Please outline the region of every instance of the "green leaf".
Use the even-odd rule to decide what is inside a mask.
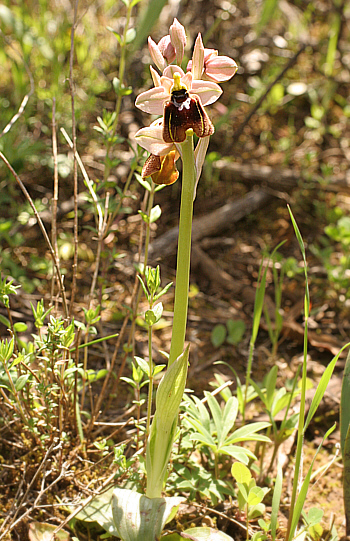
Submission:
[[[161,207],[158,205],[157,205],[151,209],[149,219],[149,223],[153,223],[158,220],[161,215]]]
[[[235,431],[226,441],[226,443],[236,443],[240,441],[253,440],[270,442],[270,440],[267,436],[260,434],[256,434],[257,431],[262,430],[270,426],[272,423],[264,422],[254,422],[256,423],[251,423],[240,428]]]
[[[265,379],[266,395],[266,406],[269,411],[271,410],[272,403],[275,391],[276,391],[276,385],[278,369],[277,365],[276,365],[271,368]]]
[[[271,533],[272,541],[275,541],[278,523],[278,516],[281,498],[282,490],[283,476],[282,467],[279,459],[277,466],[277,471],[274,489],[273,493],[271,513]]]
[[[8,319],[4,316],[1,314],[0,315],[0,323],[2,323],[6,328],[10,328],[10,323],[9,319]]]
[[[322,519],[324,514],[323,510],[319,508],[314,507],[309,509],[307,516],[307,521],[309,525],[309,526],[313,526],[319,523]]]
[[[222,430],[221,437],[219,441],[219,445],[223,444],[228,434],[233,427],[235,423],[238,411],[238,398],[231,396],[228,400],[225,406],[222,418]]]
[[[235,459],[241,462],[246,465],[249,463],[249,459],[256,460],[257,460],[256,456],[250,451],[249,450],[239,446],[233,445],[225,445],[218,449],[219,453],[231,456]]]
[[[150,377],[149,368],[149,363],[143,359],[139,357],[135,356],[134,358],[137,364],[145,374],[149,377]]]
[[[341,397],[340,412],[340,422],[341,444],[341,451],[344,459],[345,440],[350,426],[350,403],[349,399],[350,393],[350,352],[349,350],[347,357],[345,365],[342,383]]]
[[[239,462],[234,462],[231,468],[231,473],[232,475],[238,483],[244,483],[249,484],[249,483],[251,479],[251,473],[249,469],[243,464]]]
[[[309,486],[314,463],[317,456],[322,447],[324,442],[328,437],[332,433],[336,427],[335,423],[326,433],[317,449],[302,485],[295,505],[293,510],[291,525],[290,529],[291,535],[295,531],[305,502]]]
[[[217,445],[215,441],[210,434],[196,432],[198,433],[192,433],[190,436],[190,440],[193,441],[197,441],[202,443],[208,446],[212,449],[215,450],[217,449]]]
[[[226,328],[223,324],[217,324],[213,329],[211,335],[211,341],[214,347],[218,347],[222,345],[224,343],[226,336],[227,333]]]
[[[136,35],[136,30],[133,28],[129,28],[126,33],[126,37],[125,41],[127,45],[128,44],[132,42],[135,39]]]
[[[222,412],[220,407],[216,399],[212,394],[207,391],[204,391],[204,394],[207,399],[208,405],[210,409],[214,422],[217,434],[217,439],[220,445],[221,441],[222,425]]]
[[[197,541],[233,541],[233,538],[228,535],[227,534],[215,529],[206,527],[196,527],[187,529],[184,533],[189,535]]]
[[[24,387],[31,376],[31,374],[24,374],[20,376],[19,377],[15,383],[15,388],[17,391],[21,391]]]
[[[246,328],[245,322],[242,320],[235,320],[229,319],[226,323],[227,328],[228,332],[227,342],[232,345],[237,345],[242,339],[244,335]]]
[[[163,306],[161,302],[158,302],[153,308],[146,311],[145,316],[145,320],[148,325],[151,326],[158,322],[160,319],[162,315],[163,311]]]
[[[118,532],[114,524],[111,502],[114,486],[102,494],[92,499],[75,517],[78,520],[89,522],[97,522],[104,530],[113,535],[118,536]]]
[[[341,353],[345,348],[349,347],[349,343],[344,346],[332,360],[328,365],[324,372],[318,385],[310,407],[303,431],[305,435],[306,430],[314,415],[323,397],[334,369],[336,363]],[[341,410],[348,410],[348,418],[350,423],[350,411],[349,394],[346,395],[346,403],[344,403],[343,396],[343,391],[341,403],[342,407]],[[344,385],[344,378],[343,383]]]
[[[35,522],[30,522],[28,529],[28,535],[29,541],[48,541],[53,539],[52,533],[56,530],[56,526],[48,523]],[[69,541],[70,537],[69,533],[62,530],[55,534],[54,539],[57,539],[57,541]]]
[[[150,296],[148,292],[145,284],[141,276],[138,273],[137,277],[140,283],[143,290],[148,301],[150,301]]]
[[[184,498],[178,497],[156,498],[149,498],[135,491],[117,488],[113,490],[112,509],[114,524],[118,532],[117,536],[124,540],[133,541],[143,541],[160,539],[161,533],[166,523],[170,521],[176,514],[179,506],[184,500]]]
[[[248,498],[248,505],[251,506],[255,506],[262,502],[266,493],[263,489],[257,486],[255,486],[249,491]]]

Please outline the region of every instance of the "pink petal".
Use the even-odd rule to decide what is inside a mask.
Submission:
[[[181,79],[185,74],[181,68],[179,66],[175,65],[169,65],[164,69],[163,74],[166,77],[171,79],[173,85],[173,77],[174,73],[180,73]]]
[[[205,51],[200,32],[196,39],[194,47],[191,65],[191,69],[194,79],[201,79],[204,67],[204,51]]]
[[[160,87],[156,87],[142,93],[138,96],[135,102],[135,105],[144,112],[159,115],[163,114],[163,109],[164,101],[169,100],[169,93],[161,85]]]
[[[154,86],[157,87],[162,86],[161,84],[161,80],[160,76],[156,70],[151,66],[150,65],[150,70]]]
[[[160,71],[164,70],[167,64],[157,44],[153,41],[151,37],[148,37],[148,46],[151,57],[153,61]]]
[[[211,81],[220,82],[226,81],[233,77],[237,70],[237,65],[234,60],[229,57],[225,56],[211,56],[205,63],[205,74]]]
[[[171,42],[170,35],[169,35],[162,37],[158,44],[158,47],[162,55],[165,59],[168,64],[169,64],[175,60],[176,56],[175,48]]]
[[[145,149],[150,153],[159,156],[163,156],[170,152],[174,147],[173,143],[165,143],[162,137],[162,125],[158,126],[153,124],[148,127],[142,128],[134,135],[135,139],[138,144]]]
[[[199,96],[201,100],[203,106],[209,105],[215,102],[219,98],[222,93],[222,90],[220,86],[213,82],[200,80],[198,81],[194,80],[192,84],[191,94],[195,94]]]

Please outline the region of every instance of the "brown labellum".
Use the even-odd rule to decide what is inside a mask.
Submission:
[[[164,106],[163,133],[163,138],[166,143],[177,142],[183,142],[186,138],[186,130],[192,128],[195,134],[199,137],[205,137],[214,134],[214,127],[204,109],[201,103],[200,98],[196,95],[189,95],[186,89],[174,90],[171,95],[171,100]]]

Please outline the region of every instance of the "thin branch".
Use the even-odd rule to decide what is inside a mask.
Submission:
[[[65,293],[65,289],[62,276],[60,272],[59,264],[55,253],[44,225],[37,210],[31,197],[18,175],[2,152],[0,150],[0,158],[5,164],[12,174],[16,180],[29,203],[33,211],[43,235],[49,250],[56,269],[61,291],[63,305],[65,317],[68,318],[68,309],[66,297]]]
[[[71,294],[70,315],[72,315],[77,284],[78,247],[78,176],[76,154],[77,150],[76,143],[76,126],[75,111],[74,94],[75,96],[74,88],[73,73],[74,51],[74,36],[77,23],[77,16],[78,0],[76,0],[74,4],[74,14],[71,32],[70,64],[69,77],[69,81],[71,98],[72,120],[73,157],[74,161],[73,177],[74,189],[74,256],[72,268],[73,273]]]
[[[52,211],[51,232],[51,236],[53,248],[55,252],[56,257],[58,264],[60,264],[59,260],[57,240],[57,218],[58,196],[58,150],[57,145],[56,122],[56,101],[53,97],[52,118],[52,149],[53,153],[54,173],[54,189],[52,201]],[[54,287],[55,279],[56,279],[55,272],[53,272],[51,288],[51,304],[53,304]]]

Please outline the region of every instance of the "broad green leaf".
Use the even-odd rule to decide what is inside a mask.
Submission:
[[[227,534],[215,529],[207,527],[195,527],[185,530],[184,534],[185,533],[189,535],[197,541],[233,541],[233,538],[228,535]]]
[[[11,326],[9,319],[8,319],[4,316],[1,314],[0,315],[0,323],[2,323],[6,328],[10,328]]]
[[[307,514],[307,521],[310,526],[317,524],[322,520],[324,513],[323,509],[312,507],[314,508],[310,508]]]
[[[147,180],[142,178],[140,174],[135,173],[135,177],[136,179],[143,188],[149,192],[151,191],[151,187],[148,181]]]
[[[222,324],[217,324],[213,329],[211,335],[211,339],[212,345],[216,348],[221,346],[224,342],[226,338],[227,331],[225,326]]]
[[[130,43],[135,39],[136,35],[136,30],[133,28],[129,28],[126,33],[126,40],[125,40],[128,45]]]
[[[246,466],[241,463],[237,462],[234,462],[231,468],[231,473],[237,482],[241,483],[245,483],[249,484],[249,483],[251,479],[251,474],[250,470]]]
[[[91,500],[75,517],[78,520],[90,522],[96,522],[106,531],[112,535],[118,536],[118,532],[115,527],[113,518],[111,500],[114,489],[113,487]]]
[[[240,343],[244,335],[246,328],[246,326],[243,320],[235,320],[229,319],[226,323],[227,331],[228,329],[227,343],[231,344],[232,345],[236,345]]]
[[[53,538],[52,534],[56,530],[56,526],[48,523],[36,522],[31,522],[28,527],[28,535],[29,541],[51,541]],[[69,533],[61,530],[55,534],[54,539],[57,539],[57,541],[68,541],[71,539]]]
[[[237,460],[247,465],[249,463],[249,459],[256,460],[257,460],[256,456],[249,450],[243,448],[239,446],[231,445],[226,445],[218,449],[219,453],[224,454],[231,456]]]
[[[25,332],[28,328],[28,327],[25,323],[21,322],[17,322],[15,323],[14,324],[14,330],[17,332]]]
[[[257,486],[255,486],[249,491],[248,498],[248,505],[251,506],[255,506],[262,502],[266,493],[263,489]]]
[[[153,541],[161,538],[161,533],[166,523],[170,521],[175,515],[180,504],[184,499],[179,497],[157,498],[148,498],[141,494],[131,490],[117,488],[113,491],[112,506],[112,510],[115,527],[118,532],[118,536],[125,541]]]
[[[260,516],[265,514],[266,509],[264,504],[262,503],[260,503],[251,507],[250,508],[248,514],[248,518],[251,520],[256,518]]]
[[[161,207],[158,205],[157,205],[151,209],[149,219],[149,223],[153,223],[158,220],[161,215]]]
[[[151,326],[158,322],[160,319],[162,315],[163,311],[163,306],[161,302],[159,302],[151,309],[147,310],[145,314],[145,320],[148,325]]]

